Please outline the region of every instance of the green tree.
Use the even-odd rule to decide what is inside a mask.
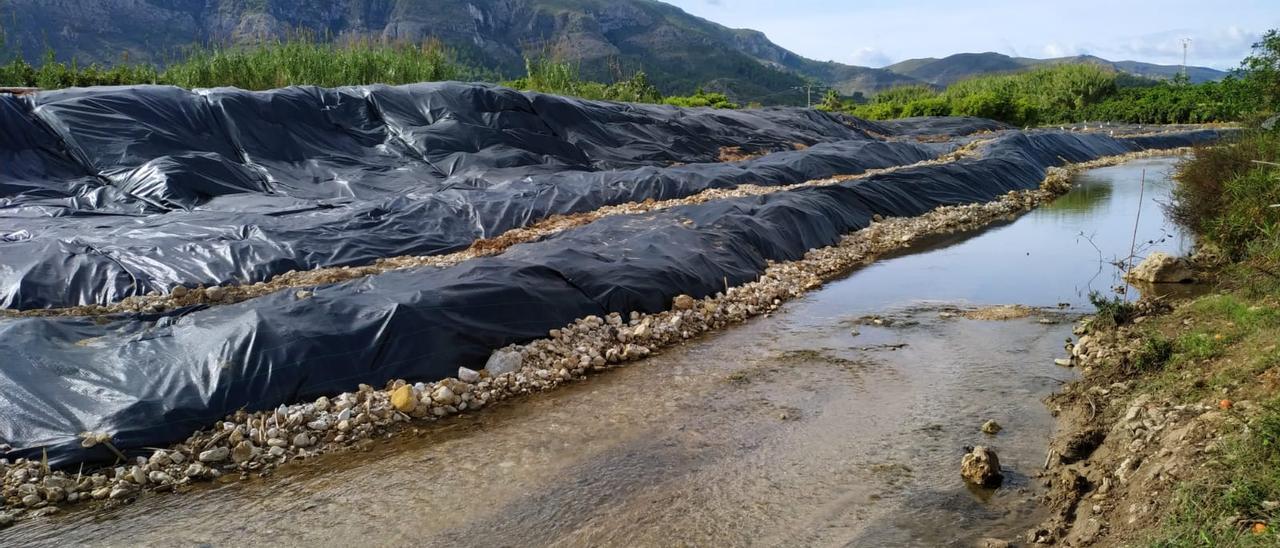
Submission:
[[[838,92],[834,89],[830,89],[826,93],[823,98],[816,107],[819,110],[834,112],[844,110],[844,102]]]
[[[1261,109],[1274,112],[1280,109],[1280,32],[1271,28],[1253,47],[1252,54],[1241,63],[1242,81],[1259,100]]]

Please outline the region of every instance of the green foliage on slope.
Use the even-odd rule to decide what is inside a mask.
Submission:
[[[830,105],[826,107],[871,119],[887,119],[917,116],[975,116],[999,120],[1021,126],[1069,123],[1089,120],[1140,123],[1189,123],[1239,120],[1252,106],[1241,82],[1235,79],[1192,85],[1177,83],[1149,83],[1134,87],[1132,77],[1092,64],[1065,64],[1044,67],[1020,73],[978,77],[960,81],[941,91],[923,86],[911,86],[889,90],[876,96],[870,103]]]

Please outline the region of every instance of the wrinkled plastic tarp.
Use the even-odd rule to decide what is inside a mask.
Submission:
[[[291,270],[368,264],[382,257],[450,252],[549,216],[593,210],[603,205],[687,196],[707,189],[752,184],[779,185],[922,161],[948,151],[952,145],[875,139],[871,135],[926,134],[933,120],[910,120],[889,126],[802,109],[732,111],[598,102],[520,92],[479,84],[437,83],[395,87],[377,86],[330,89],[299,87],[263,92],[217,89],[194,92],[163,86],[75,89],[0,98],[0,308],[26,309],[109,303],[130,296],[184,286],[254,283]],[[946,121],[946,133],[956,135],[1004,128],[988,120],[964,118]],[[788,151],[743,162],[717,163],[722,146],[753,152]]]
[[[309,298],[287,290],[237,304],[194,308],[157,316],[120,316],[105,322],[89,318],[29,318],[0,320],[0,386],[0,439],[14,447],[10,456],[35,455],[45,448],[55,465],[111,457],[100,448],[82,449],[76,434],[85,431],[111,432],[119,447],[135,448],[168,444],[240,408],[263,409],[352,389],[359,383],[380,385],[390,379],[433,380],[454,374],[458,366],[480,367],[493,349],[544,336],[547,331],[588,315],[662,311],[677,293],[701,297],[756,278],[770,260],[797,260],[810,248],[834,244],[842,235],[868,225],[873,215],[916,216],[939,206],[989,201],[1011,190],[1035,188],[1045,175],[1048,166],[1137,150],[1136,143],[1102,136],[1042,132],[1007,134],[985,147],[983,158],[912,167],[834,184],[676,207],[641,215],[611,216],[540,241],[514,246],[501,255],[470,260],[450,268],[416,268],[317,288]],[[1150,146],[1182,146],[1213,137],[1212,132],[1165,136]]]

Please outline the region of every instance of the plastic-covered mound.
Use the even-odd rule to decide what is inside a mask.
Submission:
[[[1011,132],[984,147],[981,158],[912,167],[840,183],[677,207],[645,214],[608,217],[540,241],[514,246],[501,255],[470,260],[453,267],[408,269],[318,288],[310,296],[284,291],[236,304],[180,310],[163,315],[132,315],[107,318],[21,318],[0,320],[0,386],[0,441],[13,447],[9,457],[38,455],[45,449],[54,465],[112,457],[103,447],[81,448],[79,432],[109,432],[118,448],[138,448],[169,444],[240,408],[262,409],[354,389],[360,382],[380,386],[390,379],[433,380],[454,374],[459,366],[480,367],[493,349],[533,339],[583,316],[662,310],[678,293],[701,297],[756,278],[770,260],[795,260],[812,248],[834,244],[844,234],[867,226],[874,215],[915,216],[940,206],[989,201],[1009,191],[1036,188],[1050,166],[1139,150],[1139,143],[1095,134]],[[1213,138],[1212,132],[1165,135],[1142,144],[1151,147],[1185,146]]]
[[[254,283],[291,270],[367,264],[384,257],[449,252],[552,215],[590,211],[604,205],[684,197],[709,189],[751,184],[778,185],[919,162],[949,151],[954,145],[883,139],[896,131],[881,124],[804,109],[720,110],[597,102],[521,92],[481,84],[437,83],[394,87],[374,86],[331,89],[300,87],[261,92],[224,89],[192,91],[160,86],[75,89],[16,96],[0,94],[0,277],[0,308],[26,309],[109,303],[131,296],[183,286]],[[956,135],[1003,127],[993,121],[935,122]],[[744,162],[718,163],[723,147],[776,153]],[[928,127],[929,120],[916,120],[910,128]]]

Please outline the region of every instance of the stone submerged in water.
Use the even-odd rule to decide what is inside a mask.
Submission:
[[[989,420],[981,425],[981,431],[988,434],[996,434],[1002,430],[1002,426],[994,420]]]
[[[1186,260],[1160,252],[1154,252],[1149,255],[1137,266],[1125,274],[1125,279],[1132,282],[1163,283],[1181,283],[1194,281],[1194,272]]]
[[[1002,476],[998,457],[994,451],[984,446],[977,446],[964,456],[961,463],[961,475],[968,483],[979,486],[998,486],[1002,480]]]

